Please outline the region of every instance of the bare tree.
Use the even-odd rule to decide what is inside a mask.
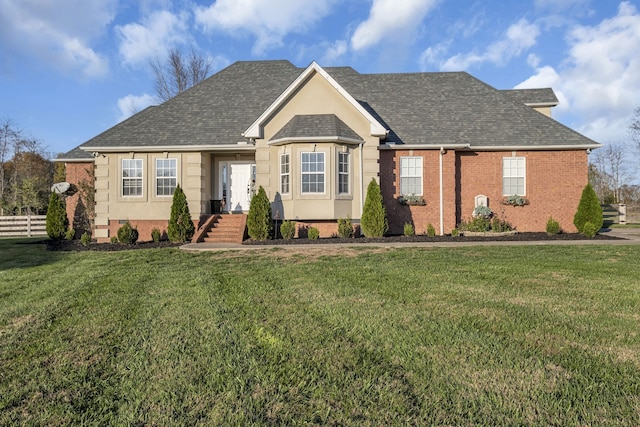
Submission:
[[[172,48],[164,62],[157,58],[150,61],[150,66],[154,76],[156,94],[161,103],[166,101],[195,85],[205,79],[211,71],[213,64],[212,60],[199,54],[192,48],[187,57],[177,48]]]
[[[12,120],[4,118],[0,124],[0,215],[4,215],[8,202],[9,177],[7,174],[7,164],[11,151],[16,151],[19,144],[22,131],[16,127]]]
[[[628,158],[628,146],[619,142],[615,144],[609,144],[595,152],[593,156],[593,162],[601,175],[599,178],[604,181],[599,184],[608,189],[612,199],[610,202],[621,203],[621,196],[620,189],[632,178],[627,164]]]
[[[637,150],[640,151],[640,107],[635,109],[634,117],[631,124],[629,129],[632,140],[636,146]]]

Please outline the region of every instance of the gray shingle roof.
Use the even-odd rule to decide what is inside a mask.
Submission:
[[[364,141],[359,135],[334,114],[322,114],[320,115],[296,115],[272,137],[272,141],[285,139],[308,138],[312,139],[317,138],[330,138]]]
[[[557,105],[558,100],[554,92],[551,88],[538,88],[536,89],[519,89],[503,90],[502,92],[511,97],[515,100],[526,105]]]
[[[555,96],[550,89],[518,91],[514,90],[498,90],[463,72],[441,73],[361,74],[349,67],[327,67],[327,72],[390,131],[386,142],[401,144],[467,144],[479,148],[483,146],[575,146],[594,145],[593,141],[525,105],[536,101],[550,102]],[[215,145],[234,144],[245,139],[241,135],[304,70],[296,67],[288,61],[250,61],[235,63],[172,99],[156,107],[146,109],[81,145],[89,150],[93,147],[133,147]],[[62,157],[77,153],[76,148]]]

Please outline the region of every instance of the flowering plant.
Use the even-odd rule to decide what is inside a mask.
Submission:
[[[528,200],[525,198],[521,196],[517,195],[514,194],[503,199],[501,203],[505,205],[518,206],[524,206],[529,204]]]
[[[415,205],[422,206],[426,205],[426,202],[423,197],[413,194],[411,195],[401,195],[398,199],[399,203],[403,205]]]

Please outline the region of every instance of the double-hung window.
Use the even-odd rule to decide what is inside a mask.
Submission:
[[[177,159],[156,159],[156,196],[172,196],[175,190],[177,183]]]
[[[325,193],[325,154],[322,152],[301,152],[301,181],[302,185],[301,190],[302,193]]]
[[[338,194],[349,194],[349,153],[345,152],[338,152]]]
[[[122,196],[142,196],[143,192],[143,164],[142,159],[122,159]]]
[[[525,196],[525,185],[526,163],[524,157],[503,157],[503,195],[507,196],[514,195]]]
[[[422,157],[415,156],[417,157],[400,157],[400,195],[415,195],[422,196],[423,192],[422,185],[423,181],[422,174],[423,176]]]
[[[280,155],[280,194],[290,194],[290,156],[288,153]]]

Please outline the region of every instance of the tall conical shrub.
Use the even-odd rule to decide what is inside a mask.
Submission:
[[[271,236],[272,228],[272,214],[270,202],[263,187],[260,186],[256,195],[252,198],[247,219],[247,227],[249,236],[253,239],[258,240],[266,240]]]
[[[51,239],[58,240],[64,239],[68,228],[69,228],[69,223],[66,211],[66,204],[62,196],[55,193],[52,193],[49,201],[46,218],[46,232]]]
[[[583,190],[579,204],[573,222],[579,232],[584,234],[585,230],[585,224],[589,223],[593,224],[589,228],[595,227],[597,232],[602,227],[603,223],[603,216],[601,207],[597,196],[591,185],[592,184],[587,184]]]
[[[174,192],[173,197],[169,222],[167,233],[170,241],[175,242],[183,242],[191,239],[195,231],[195,228],[190,213],[185,193],[178,184]]]
[[[361,229],[365,236],[370,237],[382,237],[388,230],[388,223],[386,215],[386,210],[383,203],[380,187],[374,179],[372,179],[368,186],[367,193],[363,209],[361,220]]]

